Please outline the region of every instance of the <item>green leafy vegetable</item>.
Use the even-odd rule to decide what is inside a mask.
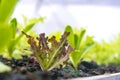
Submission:
[[[71,33],[69,37],[68,35],[68,42],[73,46],[75,50],[70,54],[70,60],[75,68],[77,69],[77,67],[83,57],[93,46],[94,45],[94,41],[93,41],[92,37],[87,37],[85,42],[82,43],[83,38],[85,34],[86,30],[82,28],[80,31],[79,30],[77,34],[77,30],[74,34],[72,27],[68,25],[68,27],[67,25],[65,31],[67,31]],[[85,43],[84,45],[82,44]]]
[[[49,38],[44,36],[46,35],[43,33],[38,36],[40,37],[37,37],[37,41],[35,41],[33,37],[29,35],[27,35],[27,34],[23,32],[26,36],[28,38],[28,42],[31,46],[33,52],[37,59],[37,60],[41,67],[43,71],[49,71],[56,67],[57,67],[61,64],[67,60],[68,60],[69,54],[73,49],[67,42],[67,38],[69,34],[69,32],[64,32],[64,33],[61,38],[60,41],[57,41],[55,36],[52,36],[52,37],[48,39]]]
[[[13,35],[14,37],[13,32],[13,28],[12,30],[13,26],[11,29],[10,23],[9,25],[9,21],[15,6],[16,5],[18,0],[1,0],[0,3],[0,52],[4,51],[6,46],[7,44],[8,46],[8,44],[12,39]]]

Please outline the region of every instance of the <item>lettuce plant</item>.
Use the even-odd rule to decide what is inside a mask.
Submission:
[[[75,31],[74,33],[72,27],[68,25],[68,27],[67,25],[65,31],[66,31],[70,32],[70,36],[68,36],[68,42],[74,47],[74,51],[72,52],[71,53],[69,57],[70,57],[70,60],[75,68],[77,69],[77,67],[80,62],[86,53],[93,47],[94,43],[93,39],[91,38],[93,37],[87,36],[85,41],[83,43],[82,41],[85,34],[86,30],[82,28],[80,31]]]
[[[18,0],[0,0],[0,52],[3,51],[6,46],[12,39],[14,35],[14,32],[15,26],[11,26],[11,24],[9,22],[11,16],[16,4],[17,4]]]
[[[39,35],[40,36],[36,38],[37,40],[34,39],[34,37],[31,36],[26,34],[26,33],[23,32],[23,34],[25,34],[28,39],[28,43],[30,44],[32,51],[34,54],[37,60],[40,65],[41,69],[44,71],[48,71],[52,70],[52,69],[57,67],[64,62],[68,60],[69,56],[69,54],[73,49],[67,42],[67,38],[69,34],[69,32],[64,32],[64,33],[61,38],[60,41],[57,41],[55,36],[52,36],[52,37],[48,39],[49,38],[44,36],[46,35],[43,33]]]

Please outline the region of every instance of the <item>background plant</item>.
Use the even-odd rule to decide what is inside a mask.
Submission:
[[[70,57],[70,60],[75,68],[77,69],[78,64],[79,64],[86,53],[92,48],[94,44],[93,37],[87,36],[84,41],[82,41],[84,36],[85,36],[85,34],[86,30],[82,28],[81,29],[77,31],[78,30],[73,30],[72,27],[68,25],[68,27],[67,25],[65,31],[66,31],[70,32],[70,36],[68,38],[68,42],[74,47],[74,51],[71,53],[69,57]]]
[[[119,59],[120,53],[120,35],[118,35],[118,36],[113,39],[115,40],[111,40],[107,42],[103,40],[104,41],[98,42],[97,41],[95,47],[90,50],[89,53],[90,54],[85,55],[85,58],[91,60],[95,61],[99,64],[106,64],[107,65],[112,63],[120,65],[120,57]]]

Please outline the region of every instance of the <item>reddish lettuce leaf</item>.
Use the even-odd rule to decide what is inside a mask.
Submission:
[[[68,44],[67,40],[67,36],[68,37],[70,33],[68,32],[64,32],[64,33],[61,38],[60,41],[57,41],[55,36],[52,36],[49,40],[47,36],[46,38],[44,33],[43,33],[39,35],[40,36],[36,38],[37,40],[34,39],[34,37],[31,36],[26,34],[26,33],[23,32],[23,34],[25,34],[28,39],[28,43],[29,43],[33,52],[36,57],[37,60],[41,67],[43,71],[47,71],[51,70],[56,67],[57,67],[61,64],[69,59],[69,53],[74,49]]]

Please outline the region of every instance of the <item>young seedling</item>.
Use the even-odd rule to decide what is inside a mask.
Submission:
[[[38,36],[40,37],[37,37],[37,40],[33,39],[35,38],[31,36],[26,34],[24,31],[23,34],[25,34],[28,39],[28,44],[30,44],[32,51],[34,54],[40,66],[43,71],[48,71],[52,70],[52,69],[57,67],[61,64],[69,59],[69,54],[73,49],[67,42],[67,38],[70,33],[68,32],[64,32],[64,33],[61,38],[60,41],[57,41],[55,36],[52,36],[52,37],[48,39],[49,38],[44,36],[46,35],[43,33]]]
[[[75,68],[76,70],[78,66],[78,65],[81,61],[81,60],[88,51],[93,47],[94,43],[93,39],[91,38],[93,37],[88,37],[90,36],[86,37],[86,41],[85,41],[83,46],[82,41],[82,40],[85,34],[86,30],[82,28],[79,32],[78,30],[78,34],[77,32],[73,32],[73,30],[71,26],[66,26],[65,32],[66,31],[67,31],[71,33],[69,37],[68,35],[68,42],[71,43],[69,44],[73,46],[75,50],[71,53],[69,57],[70,57],[70,60]]]

